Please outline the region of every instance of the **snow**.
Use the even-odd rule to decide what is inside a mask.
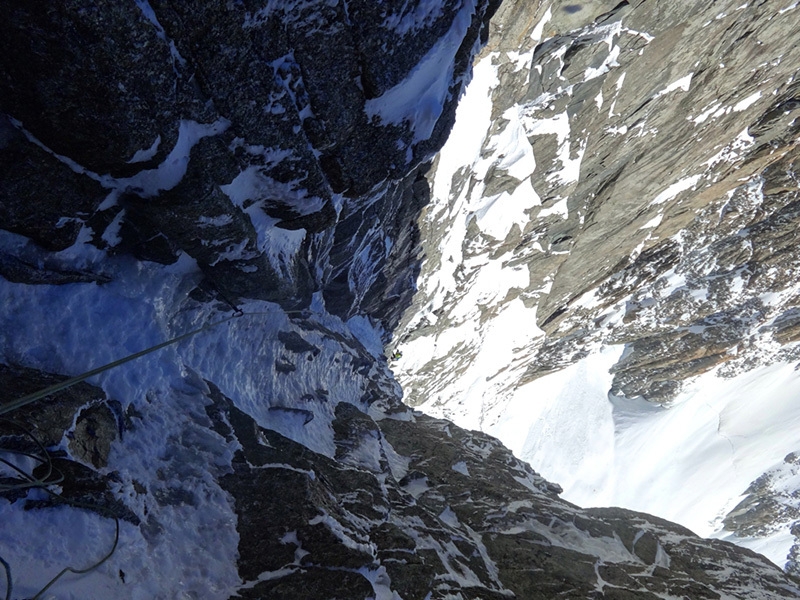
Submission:
[[[534,171],[536,164],[532,147],[528,140],[528,133],[525,129],[520,117],[518,105],[506,110],[502,118],[508,121],[502,132],[493,137],[487,148],[498,155],[501,160],[497,164],[497,168],[506,170],[513,177],[522,180],[530,176]]]
[[[569,214],[568,207],[568,198],[563,198],[548,208],[543,208],[537,215],[540,219],[548,216],[555,215],[559,216],[564,219],[568,218]]]
[[[462,8],[457,13],[449,30],[414,67],[405,79],[378,97],[368,100],[365,104],[365,112],[371,118],[378,118],[382,123],[399,125],[406,121],[414,134],[413,142],[419,142],[430,137],[449,96],[449,88],[455,65],[455,57],[468,29],[475,11],[475,0],[463,0]]]
[[[621,355],[621,349],[610,348],[603,353],[592,356],[572,366],[519,387],[499,418],[485,430],[496,436],[520,458],[529,462],[547,479],[555,481],[565,489],[564,498],[574,502],[576,498],[595,497],[596,491],[604,486],[609,475],[606,448],[613,447],[614,433],[611,404],[607,402],[606,391],[612,382],[608,370]]]
[[[175,45],[174,41],[168,38],[164,29],[157,17],[148,0],[134,0],[145,18],[156,28],[158,37],[168,43],[173,62],[173,68],[177,71],[177,66],[186,67],[186,60],[180,54]]]
[[[701,178],[701,175],[693,175],[695,176],[686,177],[669,186],[652,200],[650,204],[653,205],[658,205],[673,199],[682,192],[693,188]]]
[[[689,91],[692,77],[693,77],[693,73],[689,73],[689,74],[668,85],[667,87],[657,93],[653,98],[658,98],[665,95],[677,90],[681,90],[685,92]]]
[[[709,107],[696,117],[690,119],[696,124],[700,124],[704,122],[713,115],[715,115],[720,106],[720,102],[713,102]]]
[[[102,234],[101,239],[107,243],[109,247],[113,247],[117,245],[121,242],[121,238],[119,234],[126,211],[124,209],[119,211],[112,221]]]
[[[743,152],[753,146],[755,140],[748,132],[748,128],[744,128],[737,136],[734,140],[725,146],[714,156],[704,163],[709,168],[716,166],[719,162],[733,162],[742,156]]]
[[[794,3],[787,7],[779,10],[777,14],[784,14],[784,13],[792,10],[800,6],[800,2],[794,2]]]
[[[445,207],[449,205],[453,176],[466,165],[473,165],[481,160],[481,148],[488,132],[475,127],[475,123],[489,123],[491,119],[492,102],[490,96],[491,90],[498,84],[497,69],[491,62],[495,55],[491,54],[474,66],[473,78],[467,87],[456,111],[456,119],[450,135],[440,152],[436,178],[432,187],[432,196]],[[466,186],[455,200],[451,214],[458,214],[442,241],[439,249],[442,260],[442,266],[431,283],[439,291],[433,303],[440,304],[448,292],[456,289],[455,270],[462,261],[462,245],[465,238],[468,221],[467,194]],[[449,217],[437,213],[430,217],[436,219]],[[428,318],[436,318],[430,310]]]
[[[84,269],[110,275],[111,282],[28,286],[0,279],[0,344],[2,361],[74,376],[200,327],[209,327],[190,338],[97,375],[89,382],[139,412],[135,426],[113,445],[109,462],[121,476],[114,493],[152,526],[143,530],[123,522],[117,552],[102,566],[85,577],[67,576],[53,588],[58,597],[179,598],[184,597],[229,598],[240,583],[237,571],[238,537],[231,497],[218,486],[216,478],[228,471],[235,446],[209,428],[205,407],[209,402],[206,378],[266,428],[275,430],[315,451],[334,457],[332,422],[336,403],[361,398],[366,388],[365,379],[354,376],[347,364],[363,349],[353,331],[376,351],[378,332],[368,333],[369,323],[351,321],[348,325],[327,314],[318,298],[306,315],[346,342],[295,328],[288,313],[275,304],[254,301],[242,304],[245,316],[217,325],[224,317],[209,307],[185,307],[183,302],[202,276],[194,262],[184,255],[173,265],[163,266],[122,257],[110,257],[81,241],[54,256]],[[0,499],[0,554],[11,564],[17,595],[31,597],[64,566],[86,567],[110,549],[115,523],[77,508],[26,512],[20,504]],[[276,376],[271,367],[279,356],[288,354],[277,338],[277,332],[294,330],[322,350],[316,358],[309,353],[295,357],[296,371]],[[381,449],[391,457],[391,452],[376,439],[366,438],[352,459],[374,469]],[[0,231],[0,248],[9,254],[36,251],[22,236]],[[175,502],[157,503],[152,495],[160,491],[185,499]],[[304,399],[309,390],[326,389],[327,400]],[[395,455],[389,460],[398,476],[403,470],[403,458]],[[134,480],[148,487],[144,495],[134,488]],[[285,469],[288,465],[272,464],[262,468]],[[363,460],[365,451],[375,460]]]
[[[621,347],[606,347],[567,368],[519,387],[493,420],[484,419],[483,430],[497,437],[548,479],[563,486],[563,498],[582,506],[618,506],[657,515],[685,526],[701,536],[731,537],[720,531],[721,519],[738,503],[744,490],[770,466],[782,463],[783,457],[800,447],[800,375],[791,364],[778,364],[753,370],[731,379],[721,379],[713,371],[700,376],[667,408],[639,400],[608,396],[612,377],[607,370],[619,359]],[[783,565],[793,537],[784,530],[763,539],[735,541],[764,553],[777,565]],[[475,426],[474,415],[450,414],[461,426]]]
[[[357,315],[352,317],[347,321],[347,325],[350,331],[373,356],[377,358],[382,357],[384,353],[383,343],[380,336],[380,328],[373,324],[369,318],[361,315]]]
[[[620,48],[618,45],[614,45],[609,54],[601,65],[596,68],[587,68],[584,75],[584,81],[588,81],[599,77],[607,73],[612,68],[620,66],[617,60],[619,58]]]
[[[451,469],[456,472],[460,473],[468,477],[470,476],[466,462],[460,461],[452,465]]]
[[[447,388],[442,392],[455,402],[455,408],[447,406],[446,402],[440,405],[434,398],[425,407],[425,411],[433,415],[451,419],[464,428],[478,430],[483,429],[483,421],[489,409],[486,403],[503,395],[513,374],[506,371],[514,361],[520,349],[525,347],[534,339],[541,337],[543,333],[536,325],[536,311],[525,307],[519,298],[504,304],[501,311],[483,327],[476,327],[474,320],[477,316],[475,297],[499,280],[488,273],[482,283],[476,285],[469,296],[459,303],[460,316],[465,322],[457,329],[452,329],[449,343],[439,345],[443,335],[433,339],[418,338],[406,344],[403,357],[398,363],[400,378],[407,376],[429,361],[450,356],[452,348],[457,344],[463,344],[475,353],[468,371],[453,380],[447,376]],[[500,285],[499,292],[492,292],[503,298],[507,285]]]
[[[751,106],[756,102],[762,97],[762,92],[759,90],[735,104],[731,109],[735,112],[740,112],[745,110]]]
[[[373,600],[403,600],[400,596],[391,589],[391,579],[384,566],[381,566],[377,569],[372,570],[362,567],[357,571],[366,578],[372,585],[375,595]]]
[[[119,493],[137,506],[131,480],[150,481],[155,465],[162,470],[163,484],[190,489],[194,505],[161,506],[149,503],[150,518],[159,523],[162,533],[149,542],[142,537],[139,529],[122,522],[120,546],[110,560],[90,575],[79,578],[68,576],[58,584],[59,595],[68,591],[76,597],[128,597],[118,574],[120,568],[144,596],[155,597],[198,594],[211,598],[226,598],[239,581],[235,566],[238,538],[233,527],[235,516],[227,496],[214,481],[211,473],[232,454],[224,439],[198,424],[205,402],[200,391],[184,384],[184,372],[177,348],[172,346],[97,376],[92,382],[105,388],[111,398],[134,399],[144,422],[161,425],[153,428],[136,427],[113,447],[111,460],[123,475]],[[162,269],[160,275],[152,278],[154,267],[143,267],[140,278],[125,260],[116,265],[131,276],[125,283],[93,284],[71,284],[68,295],[58,286],[24,286],[1,282],[0,291],[4,306],[2,333],[3,362],[20,362],[51,371],[76,374],[162,341],[170,336],[169,327],[149,299],[155,297],[166,303],[185,296],[192,278],[187,261]],[[0,547],[14,569],[16,592],[32,595],[66,564],[86,565],[109,549],[114,522],[77,509],[29,512],[4,500],[0,501],[0,518],[6,526],[0,530]],[[192,451],[178,456],[174,439],[193,438]]]
[[[263,167],[249,166],[238,174],[230,183],[219,187],[234,205],[242,209],[249,217],[257,234],[258,250],[267,253],[271,264],[277,271],[282,272],[290,278],[290,265],[302,246],[306,233],[304,229],[291,230],[275,227],[278,220],[268,216],[263,208],[264,198],[286,198],[295,210],[300,209],[304,215],[323,209],[323,199],[307,195],[307,191],[300,186],[298,181],[281,183],[263,175]],[[268,154],[276,162],[282,155],[279,151]]]
[[[518,225],[521,231],[529,220],[526,211],[540,204],[540,200],[529,180],[527,179],[510,193],[506,192],[487,198],[480,208],[475,209],[476,220],[481,231],[497,240],[501,241],[506,238],[514,224]]]
[[[659,213],[638,229],[648,229],[655,228],[659,226],[663,218],[663,214]]]
[[[192,149],[202,138],[222,134],[230,125],[228,120],[221,117],[211,124],[203,124],[190,120],[180,120],[178,138],[174,147],[162,163],[155,169],[143,170],[128,178],[115,178],[107,174],[103,175],[90,171],[69,158],[58,154],[49,148],[24,128],[24,124],[14,118],[9,120],[16,127],[32,142],[66,165],[76,173],[83,174],[97,181],[104,187],[115,191],[109,198],[115,200],[116,194],[130,191],[144,198],[154,197],[160,192],[174,188],[182,179],[186,172]]]
[[[537,119],[533,117],[534,112],[538,107],[533,104],[520,110],[520,119],[528,137],[552,134],[556,134],[558,146],[558,158],[563,168],[548,175],[548,181],[558,182],[562,184],[569,184],[577,181],[580,173],[580,167],[586,147],[585,143],[580,145],[574,158],[572,158],[572,148],[570,140],[571,131],[569,117],[565,111],[547,119]]]
[[[551,8],[548,6],[547,10],[541,19],[533,29],[530,35],[531,40],[535,43],[539,43],[542,39],[544,28],[547,22],[549,22],[552,17]]]
[[[142,149],[137,151],[131,159],[126,162],[130,163],[145,162],[153,158],[157,152],[161,142],[161,137],[162,136],[158,135],[152,145],[147,149]]]

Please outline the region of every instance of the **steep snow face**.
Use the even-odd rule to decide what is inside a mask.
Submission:
[[[655,12],[649,5],[544,3],[523,20],[517,7],[506,5],[493,20],[493,40],[482,55],[457,112],[456,124],[432,171],[433,198],[421,221],[426,256],[413,308],[407,312],[394,343],[404,354],[393,366],[409,403],[431,414],[498,436],[520,457],[564,487],[564,497],[581,505],[627,507],[672,519],[705,536],[728,538],[766,554],[777,564],[796,571],[800,541],[790,532],[800,516],[796,493],[796,454],[800,447],[800,397],[795,366],[799,360],[797,300],[800,289],[797,235],[800,171],[797,160],[800,114],[796,101],[798,49],[777,42],[800,25],[796,2],[768,8],[734,2],[709,8],[678,5]]]

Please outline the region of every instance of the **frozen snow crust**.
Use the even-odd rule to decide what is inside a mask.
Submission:
[[[800,434],[798,267],[800,109],[796,43],[800,14],[794,1],[771,3],[541,2],[532,13],[516,2],[504,5],[492,22],[492,33],[457,112],[453,131],[430,176],[434,195],[421,220],[425,258],[413,307],[406,314],[393,344],[404,352],[395,369],[407,402],[432,415],[495,435],[546,477],[564,487],[564,497],[581,505],[620,506],[669,518],[701,534],[731,539],[767,554],[776,564],[798,573],[800,507],[796,477]]]
[[[7,402],[169,340],[176,342],[8,413],[15,423],[0,420],[0,586],[10,598],[96,599],[476,599],[577,597],[798,597],[797,583],[763,557],[723,541],[704,541],[682,527],[629,510],[583,510],[558,497],[559,490],[490,436],[423,415],[405,406],[382,349],[414,290],[420,253],[417,220],[429,197],[425,161],[442,145],[494,7],[491,2],[349,2],[178,3],[149,0],[104,5],[82,0],[67,0],[44,12],[16,0],[0,6],[1,91],[0,151],[0,384]],[[484,207],[484,223],[498,237],[507,229],[490,209],[516,202],[501,195]],[[533,154],[521,151],[503,162],[516,176],[533,167]],[[513,150],[528,123],[522,115],[496,146]],[[573,182],[580,161],[573,157],[558,182]],[[772,472],[770,481],[791,481],[792,466]],[[562,118],[543,127],[565,141]],[[415,105],[411,100],[423,86],[429,92]]]

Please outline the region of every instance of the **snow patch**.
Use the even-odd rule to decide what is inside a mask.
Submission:
[[[455,66],[455,56],[471,23],[472,17],[475,13],[475,0],[464,0],[464,4],[455,17],[451,28],[431,49],[411,71],[405,79],[378,97],[368,100],[365,104],[365,111],[369,118],[378,118],[382,123],[399,125],[406,121],[414,134],[414,142],[419,142],[430,137],[449,96],[449,89]]]
[[[693,73],[689,73],[689,74],[668,85],[667,87],[655,94],[654,98],[658,98],[665,95],[677,90],[680,90],[685,92],[689,91]]]
[[[731,109],[735,112],[741,112],[745,110],[751,106],[759,100],[762,96],[762,92],[759,90],[735,104]]]
[[[684,191],[694,188],[697,183],[700,179],[702,175],[693,175],[695,176],[686,177],[671,185],[666,189],[660,193],[651,201],[650,205],[655,205],[662,204],[674,198],[679,194]]]
[[[157,152],[161,142],[161,136],[158,135],[152,145],[147,149],[141,149],[135,152],[132,158],[127,161],[128,164],[148,161],[154,157]]]

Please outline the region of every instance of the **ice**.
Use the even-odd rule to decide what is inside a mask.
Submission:
[[[462,7],[456,15],[449,31],[441,38],[412,70],[405,79],[376,98],[368,100],[365,104],[365,111],[370,118],[378,117],[382,123],[399,125],[404,122],[408,123],[414,134],[414,143],[430,138],[449,95],[449,87],[453,75],[455,57],[467,31],[475,11],[475,0],[464,0]]]

